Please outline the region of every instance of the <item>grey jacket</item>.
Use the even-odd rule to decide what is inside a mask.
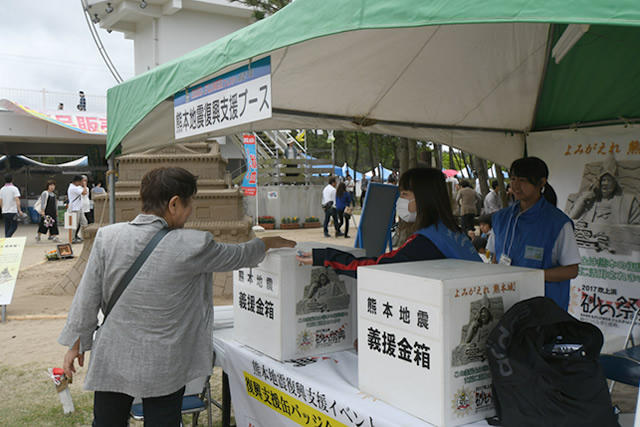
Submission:
[[[124,274],[156,232],[167,225],[163,218],[152,215],[139,214],[132,222],[113,224],[99,229],[85,271],[75,295],[65,326],[58,340],[61,345],[71,346],[80,338],[80,352],[91,350],[90,362],[84,386],[88,390],[120,392],[139,397],[150,397],[166,395],[174,392],[193,379],[210,374],[212,369],[212,332],[213,318],[212,295],[212,273],[257,265],[264,257],[265,245],[259,238],[243,244],[224,244],[215,242],[211,233],[196,230],[178,229],[170,231],[156,247],[115,305],[105,323],[93,337],[99,309],[106,306],[113,291]]]

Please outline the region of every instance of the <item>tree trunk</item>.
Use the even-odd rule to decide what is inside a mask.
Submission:
[[[373,149],[373,138],[374,138],[373,134],[369,134],[368,144],[368,148],[370,160],[370,166],[373,174],[376,175],[376,167],[377,165],[374,158]]]
[[[435,165],[436,169],[441,170],[443,169],[442,152],[442,146],[443,145],[434,143],[434,147]]]
[[[355,176],[357,171],[357,167],[359,159],[359,134],[358,132],[354,132],[355,142],[355,154],[352,169],[353,167],[354,173],[353,179],[355,180],[356,178]]]
[[[499,194],[502,201],[502,206],[505,207],[507,206],[507,197],[505,189],[504,179],[501,166],[496,163],[494,163],[494,170],[495,172],[498,185]]]
[[[455,169],[454,160],[453,146],[448,146],[449,148],[449,169]]]
[[[337,136],[336,137],[334,144],[338,143],[339,145],[340,143],[343,153],[343,162],[348,164],[348,152],[349,144],[347,143],[346,136],[344,132],[339,132]],[[342,166],[342,164],[341,164],[337,166]],[[338,145],[336,145],[337,149]]]
[[[399,138],[397,145],[397,149],[399,164],[399,174],[401,175],[408,170],[409,166],[409,157],[408,148],[409,140],[406,138]]]
[[[481,193],[483,197],[487,195],[489,191],[488,182],[488,177],[487,164],[486,160],[480,158],[474,155],[473,158],[474,166],[479,182]]]
[[[417,152],[417,141],[414,139],[409,139],[407,140],[408,146],[408,168],[416,168],[418,163]]]

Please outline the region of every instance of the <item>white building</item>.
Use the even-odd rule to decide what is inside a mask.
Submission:
[[[120,0],[104,1],[88,0],[89,12],[92,18],[102,29],[124,33],[124,38],[134,40],[134,56],[135,74],[138,75],[159,65],[172,60],[248,25],[253,22],[252,9],[238,3],[232,3],[226,0]]]

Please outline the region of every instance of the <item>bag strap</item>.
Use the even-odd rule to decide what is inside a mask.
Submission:
[[[141,267],[152,252],[165,235],[170,231],[164,227],[156,233],[140,254],[135,261],[127,271],[112,294],[104,313],[103,325],[107,317],[130,282],[135,276]]]

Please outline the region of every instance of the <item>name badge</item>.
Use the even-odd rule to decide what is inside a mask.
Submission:
[[[499,260],[499,264],[506,265],[511,265],[512,260],[511,259],[511,258],[504,254],[502,254]]]
[[[525,251],[524,258],[529,259],[537,261],[542,261],[543,259],[544,249],[540,247],[531,246],[527,245],[526,247],[525,245]]]

